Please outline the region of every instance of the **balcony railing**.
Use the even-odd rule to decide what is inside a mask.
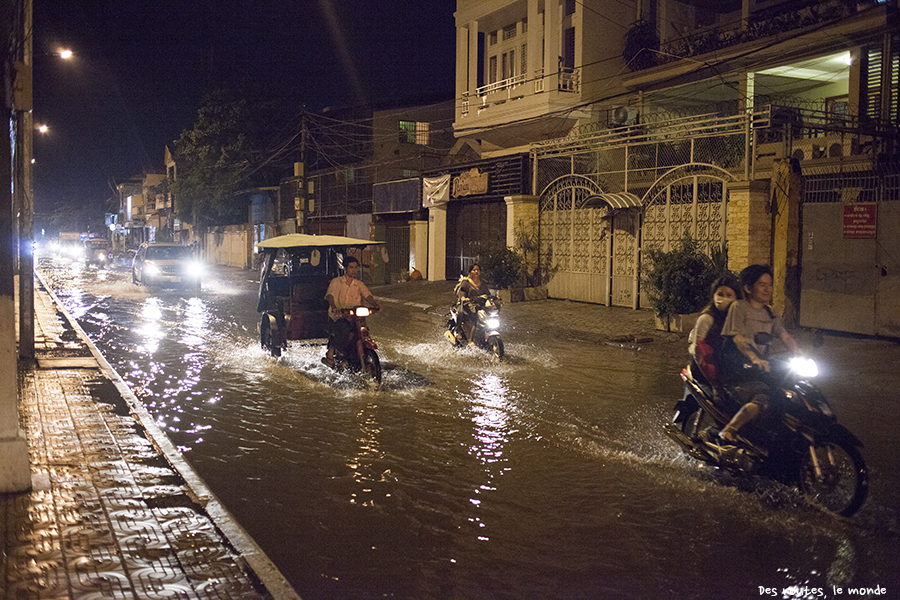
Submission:
[[[506,91],[508,97],[511,97],[512,90],[524,84],[526,80],[526,75],[521,74],[480,87],[476,89],[476,95],[482,98],[483,101],[489,94],[495,94],[499,92]]]
[[[718,51],[740,44],[785,33],[802,28],[834,21],[847,17],[869,5],[878,4],[873,0],[860,0],[852,5],[838,0],[824,0],[818,3],[805,5],[797,10],[791,10],[779,13],[761,11],[750,15],[748,22],[741,28],[717,28],[701,30],[688,36],[662,45],[661,52],[652,52],[652,60],[644,61],[635,61],[629,65],[633,72],[676,60]]]
[[[491,104],[502,103],[512,99],[524,96],[525,92],[521,88],[528,82],[527,75],[521,74],[477,88],[474,94],[470,92],[463,92],[461,100],[461,116],[468,116],[470,109],[470,101],[473,96],[478,98],[480,102],[479,110],[483,110]],[[557,90],[561,92],[577,93],[580,88],[580,69],[564,68],[559,73]],[[534,94],[543,93],[546,89],[545,78],[543,69],[538,69],[533,72]]]

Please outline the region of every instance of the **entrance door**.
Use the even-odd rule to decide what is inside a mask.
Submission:
[[[506,247],[506,202],[450,202],[447,217],[447,237],[446,278],[455,281],[460,274],[465,274],[483,250],[481,249]]]
[[[613,306],[621,306],[637,308],[637,256],[639,221],[640,217],[637,210],[618,211],[613,218],[611,290],[611,302]]]

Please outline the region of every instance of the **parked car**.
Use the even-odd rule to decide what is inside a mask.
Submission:
[[[138,249],[133,260],[132,269],[132,275],[133,283],[146,286],[191,288],[197,290],[201,290],[201,280],[203,268],[202,264],[194,258],[191,248],[172,243],[144,243]]]

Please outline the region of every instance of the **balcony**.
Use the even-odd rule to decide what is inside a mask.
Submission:
[[[473,97],[478,98],[478,113],[492,105],[503,104],[509,101],[521,98],[526,95],[528,78],[525,74],[521,74],[477,88],[474,94],[467,92],[463,93],[461,103],[461,116],[465,117],[469,114]],[[564,68],[559,74],[557,92],[576,93],[580,91],[580,69]],[[546,79],[543,68],[533,72],[533,94],[538,94],[547,91]]]

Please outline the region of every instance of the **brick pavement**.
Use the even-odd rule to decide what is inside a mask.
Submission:
[[[293,589],[187,465],[79,328],[59,306],[40,280],[36,285],[35,312],[36,366],[19,369],[19,413],[22,428],[27,432],[33,487],[28,493],[0,495],[0,599],[151,599],[298,598]]]

